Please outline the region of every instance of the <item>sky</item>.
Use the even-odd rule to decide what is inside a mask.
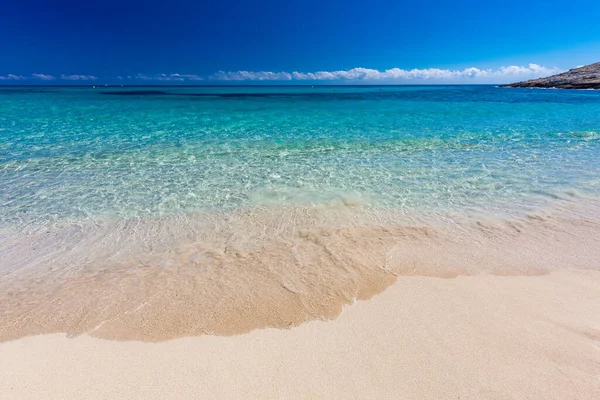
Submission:
[[[0,84],[196,84],[243,83],[312,84],[360,83],[401,84],[442,83],[501,83],[549,75],[582,65],[600,61],[600,0],[571,0],[567,3],[554,0],[430,0],[426,1],[404,0],[314,0],[289,2],[269,0],[242,1],[158,0],[133,1],[37,0],[0,0]]]

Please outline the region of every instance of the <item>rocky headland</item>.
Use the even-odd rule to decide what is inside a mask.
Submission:
[[[540,78],[526,81],[503,85],[500,87],[534,88],[550,88],[573,89],[600,89],[600,62],[570,70],[569,71],[544,78]]]

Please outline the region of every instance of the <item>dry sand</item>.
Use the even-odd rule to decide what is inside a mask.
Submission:
[[[117,342],[82,336],[71,339],[62,334],[28,337],[0,344],[0,399],[99,399],[298,398],[487,399],[600,399],[600,272],[592,270],[559,270],[542,276],[463,276],[452,279],[402,276],[381,295],[345,308],[339,318],[330,322],[312,321],[290,330],[266,329],[231,337],[205,336],[178,339],[161,343]]]

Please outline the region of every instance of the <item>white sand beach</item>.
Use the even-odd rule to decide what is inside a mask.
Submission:
[[[68,338],[61,334],[26,337],[0,344],[0,398],[5,399],[186,399],[244,398],[367,399],[595,399],[600,398],[600,272],[589,270],[558,270],[544,276],[461,276],[456,278],[402,277],[382,294],[348,307],[333,321],[312,321],[290,330],[269,328],[242,335],[225,337],[205,335],[155,343],[109,341],[85,336]]]

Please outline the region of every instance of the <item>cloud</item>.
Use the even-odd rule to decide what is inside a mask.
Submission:
[[[212,76],[211,79],[221,80],[226,81],[242,81],[246,80],[265,81],[288,81],[293,79],[292,74],[285,72],[279,72],[259,71],[261,72],[243,71],[231,72],[219,71]]]
[[[34,73],[32,76],[33,78],[48,81],[57,79],[54,76],[50,75]]]
[[[28,79],[24,76],[11,74],[9,74],[5,76],[0,76],[0,80],[21,80]]]
[[[64,80],[75,81],[94,81],[98,79],[96,76],[90,75],[66,75],[62,74],[60,78],[60,79]]]
[[[483,69],[472,67],[459,70],[434,68],[420,69],[407,69],[393,68],[385,70],[381,70],[358,67],[346,70],[303,72],[296,71],[290,72],[281,71],[277,72],[265,71],[219,71],[208,77],[209,80],[238,82],[245,81],[280,81],[284,82],[297,81],[365,83],[399,84],[406,83],[503,83],[543,77],[563,72],[560,68],[550,68],[531,63],[526,66],[505,66],[495,69]],[[148,75],[140,74],[114,77],[115,80],[138,80],[152,82],[194,82],[205,81],[204,77],[194,74],[166,73]],[[10,74],[0,77],[0,81],[20,81],[33,80],[52,81],[58,79],[69,81],[98,81],[98,77],[91,75],[69,75],[61,74],[59,78],[49,74],[35,73],[28,76]]]
[[[535,64],[530,64],[526,66],[504,66],[495,70],[489,69],[481,69],[473,67],[460,70],[443,69],[435,68],[406,70],[398,68],[393,68],[385,70],[370,69],[360,67],[346,70],[308,72],[299,72],[241,71],[228,72],[220,71],[212,75],[209,79],[223,81],[336,81],[395,82],[422,80],[440,82],[469,82],[482,83],[487,82],[500,83],[504,81],[516,79],[528,79],[546,76],[562,72],[559,68],[548,68]]]
[[[172,77],[179,77],[185,79],[183,80],[198,81],[203,80],[203,78],[198,75],[192,74],[171,74]]]
[[[58,79],[55,76],[47,74],[38,73],[34,73],[28,76],[9,74],[5,76],[0,76],[0,80],[20,80],[18,81],[34,80],[50,81]],[[59,77],[63,80],[80,81],[93,81],[98,79],[97,77],[90,75],[64,75],[64,74]]]
[[[193,74],[185,74],[173,73],[171,74],[159,74],[151,75],[137,74],[134,78],[139,80],[152,81],[175,81],[179,82],[190,81],[202,81],[203,79],[201,76]],[[130,79],[133,77],[129,76],[126,78]]]

